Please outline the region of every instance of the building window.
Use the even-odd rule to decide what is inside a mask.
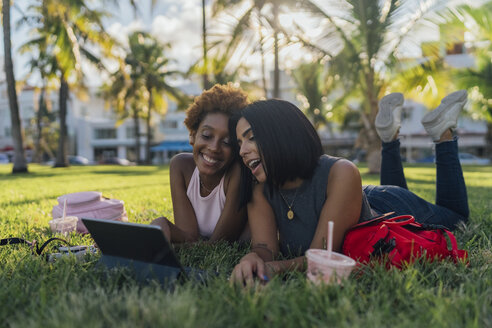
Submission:
[[[117,137],[116,133],[116,129],[112,128],[97,128],[99,129],[94,129],[94,139],[116,139]]]
[[[161,123],[163,128],[168,129],[177,129],[178,127],[178,122],[174,120],[165,120]]]
[[[117,156],[117,148],[115,147],[95,147],[94,150],[94,157],[97,162],[100,162],[106,159],[112,158]]]
[[[464,43],[462,42],[458,43],[455,43],[446,49],[446,54],[448,55],[452,55],[461,54],[465,53],[464,48]]]
[[[134,126],[128,126],[130,127],[126,127],[126,137],[127,139],[131,139],[135,138],[135,134],[136,130]]]
[[[4,133],[5,137],[10,137],[12,136],[11,132],[11,128],[9,127],[5,127],[5,135]]]

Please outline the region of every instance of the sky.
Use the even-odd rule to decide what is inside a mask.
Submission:
[[[125,43],[126,41],[126,35],[135,30],[144,30],[149,31],[163,43],[171,43],[172,47],[168,56],[176,60],[177,64],[180,68],[187,67],[194,61],[201,56],[202,51],[201,46],[201,0],[164,0],[158,1],[155,7],[151,11],[150,4],[150,0],[139,1],[139,13],[135,20],[133,9],[128,2],[120,0],[119,15],[116,15],[107,25],[107,30],[116,38]]]
[[[201,0],[158,0],[152,11],[150,7],[151,0],[143,0],[137,1],[139,6],[139,14],[135,17],[133,9],[127,0],[117,0],[118,6],[112,5],[106,5],[114,16],[105,23],[107,31],[122,42],[125,42],[127,34],[136,30],[144,30],[149,31],[163,42],[171,43],[172,47],[167,56],[174,60],[175,67],[182,70],[186,70],[197,60],[201,57],[202,52],[201,45]],[[28,72],[26,65],[28,56],[19,56],[16,49],[31,37],[26,29],[16,29],[12,27],[12,34],[14,68],[17,80],[23,79]],[[301,61],[310,60],[310,55],[302,51],[297,47],[291,47],[280,54],[282,59],[281,66],[287,69],[291,68]],[[234,59],[252,67],[251,74],[252,79],[259,78],[259,71],[260,59],[258,55],[250,55]],[[307,26],[310,22],[299,15],[285,15],[280,17],[281,23],[288,25],[295,20],[300,26]],[[435,31],[425,29],[419,34],[422,40],[438,39],[439,34]],[[87,73],[89,77],[89,84],[96,85],[100,83],[100,74],[90,68]],[[34,0],[15,0],[14,4],[24,10],[26,6]],[[14,7],[12,11],[12,26],[20,17],[19,11]],[[266,57],[266,67],[273,67],[273,55],[269,53]],[[483,0],[450,0],[457,3],[461,2],[476,3]],[[206,3],[209,17],[211,0],[207,0]],[[216,26],[208,26],[216,31],[222,31]],[[0,42],[0,50],[3,54],[3,42]],[[218,21],[226,22],[226,17]],[[313,33],[317,33],[315,28]]]
[[[124,42],[128,33],[137,30],[147,30],[164,42],[170,42],[173,46],[169,54],[169,58],[175,58],[177,68],[186,69],[195,59],[200,57],[201,51],[201,0],[159,0],[151,12],[150,6],[151,0],[139,0],[139,15],[135,17],[133,9],[126,0],[117,0],[118,6],[108,5],[113,17],[105,21],[106,30],[119,40]],[[21,15],[19,10],[24,11],[32,1],[18,0],[11,9],[12,56],[14,63],[14,69],[17,81],[23,79],[29,71],[27,67],[28,55],[19,55],[16,49],[32,37],[27,28],[14,28]],[[99,76],[94,70],[88,69],[89,83],[93,85],[100,83]],[[3,54],[3,42],[0,42],[0,53]],[[3,68],[3,59],[1,64]]]

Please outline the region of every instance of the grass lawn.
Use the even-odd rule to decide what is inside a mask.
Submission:
[[[415,264],[401,271],[393,270],[387,271],[380,266],[364,269],[362,275],[353,275],[343,285],[316,287],[308,283],[301,272],[276,278],[266,285],[258,285],[250,290],[229,286],[227,279],[234,265],[248,249],[244,246],[221,243],[212,246],[200,244],[178,251],[184,265],[219,271],[219,275],[205,285],[189,282],[171,289],[161,288],[157,283],[139,284],[124,270],[107,273],[95,267],[99,255],[89,257],[86,262],[66,257],[52,264],[32,254],[26,246],[4,246],[0,248],[0,327],[261,327],[355,327],[492,327],[492,167],[464,167],[471,210],[470,222],[456,231],[459,246],[470,251],[469,267],[448,262]],[[106,196],[124,200],[130,222],[148,223],[157,216],[173,217],[167,167],[74,167],[62,169],[30,165],[28,175],[10,175],[11,165],[0,165],[0,238],[15,237],[43,241],[52,236],[48,224],[57,197],[70,192],[96,190]],[[408,165],[406,171],[409,188],[428,200],[434,199],[434,166]],[[70,238],[74,245],[92,244],[90,237],[72,234]],[[362,166],[364,184],[378,184],[378,177],[366,174],[367,170]]]

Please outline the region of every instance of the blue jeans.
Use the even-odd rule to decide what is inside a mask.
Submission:
[[[421,223],[441,225],[453,230],[459,221],[467,221],[469,214],[468,201],[466,187],[458,154],[457,138],[451,141],[442,142],[435,145],[436,161],[436,204],[430,203],[408,190],[400,156],[400,143],[398,139],[391,142],[382,144],[382,157],[380,181],[381,185],[377,186],[370,185],[363,188],[372,209],[379,213],[395,212],[395,215],[409,214],[414,216],[416,220]]]

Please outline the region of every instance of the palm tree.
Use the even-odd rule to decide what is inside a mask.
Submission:
[[[41,85],[39,89],[39,95],[36,116],[36,123],[35,150],[33,158],[33,162],[41,162],[42,149],[46,142],[42,140],[43,136],[42,130],[43,120],[48,114],[48,112],[51,108],[51,103],[46,96],[49,95],[54,88],[53,85],[57,80],[56,71],[57,66],[56,57],[52,54],[50,52],[49,46],[44,38],[40,38],[29,41],[20,47],[19,52],[22,54],[37,52],[36,55],[32,56],[29,62],[30,72],[24,79],[26,82],[34,73],[38,73],[41,80]],[[47,150],[51,151],[52,150],[44,148]]]
[[[104,30],[101,20],[105,13],[92,9],[82,0],[67,1],[63,0],[44,0],[37,4],[30,6],[28,10],[33,14],[25,20],[33,25],[36,38],[29,41],[33,46],[37,44],[39,52],[43,51],[45,46],[52,51],[56,60],[55,70],[59,80],[59,107],[60,129],[59,145],[54,167],[63,167],[68,166],[67,153],[68,147],[66,117],[70,88],[78,87],[83,90],[84,76],[82,70],[83,58],[102,69],[100,59],[88,49],[92,46],[96,45],[108,54],[112,44],[110,37]]]
[[[481,56],[478,60],[477,67],[459,71],[454,74],[458,86],[462,88],[471,89],[471,93],[470,93],[473,104],[474,110],[478,117],[486,120],[487,124],[486,145],[485,152],[487,157],[492,158],[492,64],[490,59],[490,55],[486,56]]]
[[[488,2],[482,6],[476,8],[465,5],[460,7],[453,11],[450,11],[450,19],[447,26],[458,26],[462,31],[466,31],[473,36],[476,61],[476,67],[455,71],[453,75],[457,85],[461,88],[470,89],[470,93],[475,114],[481,118],[487,121],[486,150],[486,156],[492,158],[492,64],[491,60],[492,56],[492,2]]]
[[[202,17],[202,40],[203,60],[203,64],[204,62],[202,74],[203,84],[203,89],[207,90],[208,89],[209,89],[211,85],[209,81],[208,73],[208,56],[207,35],[206,12],[206,2],[207,1],[203,0],[201,1]]]
[[[14,156],[12,173],[23,173],[28,172],[27,163],[24,152],[24,146],[20,116],[16,90],[16,83],[13,68],[12,58],[10,22],[10,0],[3,0],[2,3],[3,30],[4,44],[4,63],[7,82],[7,87],[10,110],[11,121],[12,129],[11,128],[14,147]]]
[[[248,7],[242,16],[237,19],[237,23],[233,28],[231,34],[233,38],[250,38],[250,31],[259,31],[258,37],[260,41],[259,48],[261,54],[264,54],[263,44],[264,40],[264,36],[261,31],[261,27],[267,27],[272,31],[273,41],[274,65],[273,87],[272,96],[274,98],[280,97],[280,77],[279,60],[280,38],[282,34],[282,29],[279,22],[279,15],[283,6],[289,6],[293,7],[299,2],[292,0],[247,0]],[[246,1],[243,0],[217,0],[214,4],[214,16],[219,12],[229,9],[233,10],[236,9]]]
[[[378,100],[390,91],[391,81],[396,72],[398,63],[401,58],[400,51],[404,42],[411,38],[410,34],[415,26],[430,16],[436,9],[441,8],[445,1],[433,0],[390,0],[386,1],[358,0],[350,0],[328,3],[324,3],[322,8],[312,1],[307,0],[301,3],[305,8],[321,19],[321,23],[326,29],[319,39],[308,40],[300,33],[299,40],[314,50],[323,54],[330,61],[331,69],[351,86],[344,91],[351,93],[351,98],[358,98],[362,99],[359,110],[362,123],[359,139],[363,141],[363,148],[367,149],[369,170],[373,173],[379,172],[380,166],[380,141],[375,130],[374,122],[378,109]]]
[[[150,154],[150,148],[152,140],[151,121],[152,112],[156,111],[163,115],[167,109],[167,103],[165,95],[176,101],[180,105],[184,104],[187,100],[179,89],[172,86],[165,81],[168,78],[182,73],[175,71],[171,71],[166,68],[170,60],[164,56],[166,48],[169,48],[169,44],[160,44],[157,39],[145,32],[138,31],[133,33],[129,37],[129,53],[125,60],[127,64],[131,66],[131,71],[130,76],[134,83],[138,83],[144,87],[146,92],[144,96],[147,101],[147,105],[145,109],[145,114],[147,131],[146,152],[145,162],[149,165],[151,161]]]
[[[310,118],[316,130],[327,122],[326,117],[327,112],[326,109],[326,89],[327,84],[325,80],[324,71],[324,66],[318,61],[302,64],[298,68],[294,70],[292,75],[297,86],[298,90],[303,97],[304,111],[307,117]]]
[[[430,49],[429,55],[424,62],[403,72],[397,83],[405,90],[409,90],[408,95],[414,98],[418,98],[424,102],[431,108],[436,107],[443,96],[456,88],[469,89],[472,102],[472,115],[487,121],[486,151],[487,156],[492,157],[492,105],[490,105],[492,97],[492,65],[490,61],[492,50],[492,1],[480,7],[462,6],[450,9],[441,15],[445,22],[440,29],[443,42],[430,45],[435,49]],[[442,53],[443,44],[448,48],[464,42],[464,32],[472,36],[473,46],[468,48],[473,51],[476,58],[476,64],[474,68],[454,69],[447,65]]]
[[[300,100],[305,114],[310,119],[317,130],[322,126],[326,126],[329,132],[333,137],[333,132],[332,123],[336,121],[342,122],[347,107],[342,105],[345,101],[346,93],[330,93],[330,91],[340,87],[340,81],[330,73],[328,66],[318,59],[308,63],[303,63],[293,70],[292,75],[296,84],[299,93],[298,97]]]
[[[144,94],[144,89],[139,80],[132,80],[130,77],[129,66],[123,63],[118,71],[112,74],[109,79],[101,88],[102,95],[116,112],[119,118],[118,122],[122,122],[129,117],[133,118],[134,129],[136,162],[141,165],[140,148],[141,150],[140,137],[140,117],[142,114],[142,108],[145,107],[143,96]]]
[[[205,73],[207,76],[207,82],[209,86],[216,84],[225,84],[229,82],[239,82],[241,76],[245,76],[248,74],[249,70],[247,66],[243,64],[245,57],[248,53],[244,52],[238,55],[238,47],[241,41],[237,38],[232,38],[224,47],[224,43],[220,41],[213,44],[207,51],[206,63],[203,57],[191,66],[187,74],[196,73],[204,75]],[[234,67],[231,60],[234,55],[240,58],[236,61],[240,63]]]

